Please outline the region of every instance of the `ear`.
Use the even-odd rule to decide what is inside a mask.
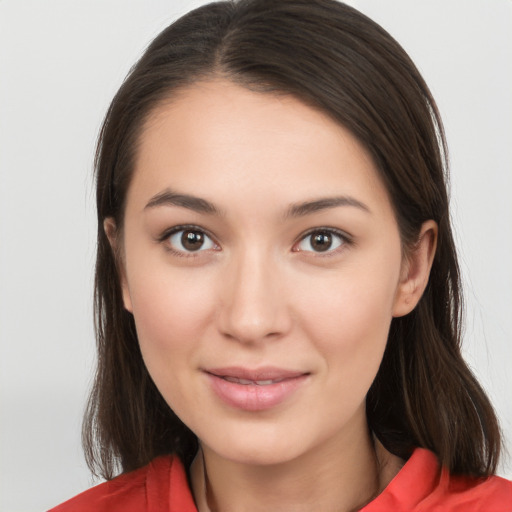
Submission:
[[[400,281],[396,292],[393,310],[393,316],[398,317],[403,316],[409,313],[415,308],[421,297],[428,283],[430,273],[436,249],[438,228],[437,224],[433,220],[429,220],[422,224],[418,240],[406,258],[403,263]]]
[[[109,241],[114,257],[118,271],[121,284],[124,308],[131,312],[132,312],[132,305],[131,298],[126,277],[124,258],[121,257],[122,252],[119,246],[120,242],[118,236],[118,232],[115,220],[111,216],[104,219],[103,225],[104,231]]]

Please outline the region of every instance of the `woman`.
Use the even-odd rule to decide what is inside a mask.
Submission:
[[[113,99],[100,136],[97,157],[98,252],[96,274],[96,310],[99,359],[97,376],[84,426],[86,454],[92,470],[110,480],[53,510],[169,510],[180,511],[333,510],[337,511],[474,510],[503,511],[512,509],[512,484],[493,475],[499,458],[500,432],[491,404],[460,356],[460,284],[445,187],[446,151],[441,121],[430,92],[408,56],[384,30],[354,9],[330,0],[252,0],[209,4],[186,15],[157,36]]]

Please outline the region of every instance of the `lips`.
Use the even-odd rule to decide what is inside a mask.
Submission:
[[[220,377],[223,378],[229,382],[231,382],[243,385],[257,385],[261,386],[270,385],[275,383],[280,382],[285,379],[273,380],[251,380],[234,377],[224,376],[226,377]]]
[[[212,390],[219,399],[231,407],[247,411],[262,411],[275,407],[291,398],[302,387],[310,373],[271,367],[267,367],[254,370],[238,367],[209,369],[204,371],[208,379]]]

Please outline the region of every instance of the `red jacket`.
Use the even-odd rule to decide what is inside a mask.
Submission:
[[[498,477],[493,477],[483,480],[450,476],[448,472],[440,469],[435,455],[427,450],[417,448],[401,470],[379,496],[363,508],[362,512],[512,512],[512,482]],[[147,466],[94,487],[51,510],[51,512],[197,512],[182,463],[176,456],[162,456],[154,460]]]

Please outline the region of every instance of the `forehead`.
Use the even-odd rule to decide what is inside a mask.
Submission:
[[[289,142],[309,146],[321,144],[336,144],[343,140],[344,145],[356,146],[370,160],[363,146],[359,144],[349,131],[322,111],[309,105],[292,95],[281,93],[253,91],[227,80],[213,79],[208,81],[198,82],[188,87],[180,89],[156,106],[147,118],[142,131],[142,142],[155,135],[165,125],[170,134],[171,123],[176,130],[173,134],[176,138],[188,137],[193,129],[197,143],[203,146],[212,141],[218,144],[223,143],[229,145],[250,140],[256,144],[261,141],[269,144],[268,136],[280,134],[275,143]],[[288,134],[287,140],[282,138]]]
[[[245,190],[263,194],[267,197],[277,196],[290,202],[304,199],[303,195],[324,196],[334,187],[343,188],[339,192],[350,194],[375,191],[386,194],[373,162],[367,151],[349,131],[325,114],[292,96],[254,92],[228,81],[213,80],[196,84],[178,92],[155,108],[147,120],[141,135],[131,190],[156,193],[165,186],[194,192],[207,197],[223,191],[240,194]]]

